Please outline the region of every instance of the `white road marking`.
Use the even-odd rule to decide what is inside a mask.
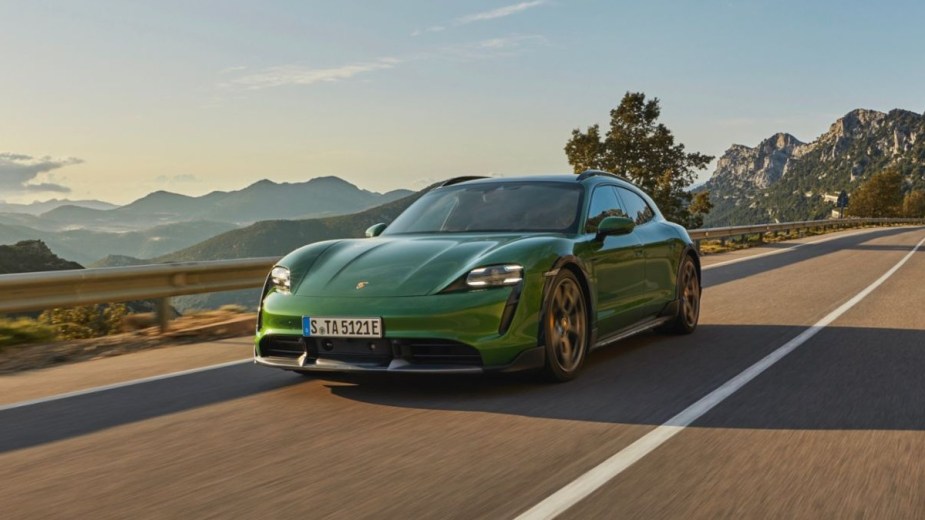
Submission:
[[[683,430],[688,426],[815,335],[862,300],[887,280],[910,259],[925,242],[923,238],[914,248],[889,270],[867,287],[800,334],[762,359],[653,430],[517,517],[518,520],[553,519],[592,493]]]
[[[714,268],[733,264],[773,255],[790,252],[808,246],[820,244],[837,239],[850,237],[882,230],[884,228],[873,228],[847,234],[838,233],[833,236],[810,242],[800,243],[788,248],[774,250],[769,252],[747,256],[707,265],[702,267],[702,270],[708,270]]]
[[[135,385],[192,374],[236,365],[253,362],[253,358],[248,358],[241,360],[233,361],[191,369],[143,378],[75,391],[30,400],[22,401],[5,405],[0,405],[0,412],[9,410],[79,396]]]

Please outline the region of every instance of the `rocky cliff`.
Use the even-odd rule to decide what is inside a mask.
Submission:
[[[754,147],[733,144],[718,161],[715,172],[702,188],[710,191],[714,209],[704,222],[706,226],[730,225],[825,218],[830,212],[832,203],[825,200],[825,193],[837,193],[844,189],[850,192],[871,175],[888,166],[898,167],[906,177],[906,187],[925,187],[925,116],[905,110],[893,110],[888,113],[859,109],[850,112],[831,125],[829,130],[810,143],[803,143],[788,133],[777,133]]]

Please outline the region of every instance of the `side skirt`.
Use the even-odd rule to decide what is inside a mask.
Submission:
[[[645,320],[599,340],[593,345],[592,350],[608,345],[631,336],[653,329],[670,321],[674,317],[670,316],[664,317],[657,317]]]

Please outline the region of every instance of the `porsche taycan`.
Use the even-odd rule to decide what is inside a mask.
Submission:
[[[255,361],[262,365],[301,372],[340,371],[469,373],[474,372],[536,370],[555,382],[575,378],[592,350],[652,328],[687,335],[697,327],[701,300],[701,272],[699,255],[684,227],[665,220],[653,200],[633,183],[607,172],[588,171],[578,175],[554,175],[513,178],[455,178],[426,193],[390,223],[375,224],[366,231],[367,238],[332,240],[306,245],[285,256],[271,269],[261,297],[255,343]]]

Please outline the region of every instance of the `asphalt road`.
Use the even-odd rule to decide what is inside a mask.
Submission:
[[[242,364],[0,411],[0,518],[512,518],[524,513],[628,447],[836,311],[839,316],[757,376],[565,511],[561,518],[925,518],[925,250],[920,250],[869,294],[855,298],[908,255],[925,236],[923,228],[892,228],[840,234],[794,249],[790,242],[706,259],[701,327],[691,336],[641,335],[593,353],[580,379],[564,385],[544,385],[525,377],[392,377],[326,376],[313,378]]]

